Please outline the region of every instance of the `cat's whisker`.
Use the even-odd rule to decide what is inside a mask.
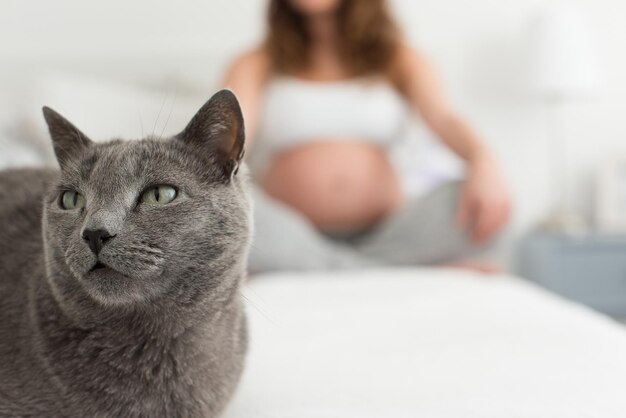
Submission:
[[[158,122],[160,118],[161,113],[164,107],[165,103],[167,99],[167,95],[165,95],[161,104],[161,106],[157,115],[156,119],[154,123],[153,129],[151,135],[152,136],[154,136]]]
[[[144,138],[144,127],[141,112],[142,111],[138,110],[139,122],[140,122],[141,136],[140,138]]]
[[[174,97],[172,101],[168,115],[168,116],[162,130],[160,136],[159,134],[159,138],[162,138],[170,119],[173,109],[177,99],[177,95],[178,91],[177,86],[174,92]]]
[[[271,323],[276,326],[276,321],[272,319],[268,312],[246,295],[246,293],[251,293],[254,297],[259,298],[248,286],[242,285],[242,291],[241,295],[244,300],[264,317]]]
[[[127,250],[132,251],[142,252],[150,254],[159,255],[163,254],[163,252],[161,249],[153,248],[137,247],[129,246],[125,246],[126,251]]]

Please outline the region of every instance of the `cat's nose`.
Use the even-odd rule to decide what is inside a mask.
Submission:
[[[110,235],[108,231],[104,229],[99,229],[95,230],[85,229],[82,234],[82,238],[87,242],[89,247],[94,254],[98,255],[102,248],[105,243],[116,235]]]

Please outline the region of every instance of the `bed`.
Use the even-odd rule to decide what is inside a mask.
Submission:
[[[621,324],[581,306],[559,298],[521,279],[510,276],[489,276],[453,269],[392,269],[329,273],[282,273],[255,277],[244,287],[250,328],[250,349],[245,372],[237,394],[225,414],[226,418],[403,417],[626,417],[626,331]]]
[[[393,417],[626,417],[626,333],[622,325],[581,306],[572,304],[520,279],[508,276],[488,277],[457,270],[433,269],[397,269],[334,273],[285,273],[254,277],[245,287],[251,337],[247,367],[239,390],[225,414],[226,418]],[[14,93],[0,98],[0,149],[12,150],[0,156],[0,166],[55,164],[40,108],[42,104],[51,105],[68,116],[93,138],[138,137],[143,133],[176,133],[206,98],[206,89],[194,89],[179,83],[154,91],[147,87],[170,74],[182,74],[193,68],[203,75],[195,85],[208,86],[218,76],[206,76],[206,63],[226,60],[203,58],[183,62],[162,56],[154,65],[138,57],[132,72],[126,60],[116,62],[103,56],[101,63],[91,62],[81,71],[89,77],[63,72],[83,60],[59,64],[59,73],[46,71],[44,75],[23,77],[21,68],[13,69],[20,83],[12,83],[11,78],[1,77],[4,87],[15,84]],[[92,74],[106,73],[106,80],[118,69],[141,76],[106,81]],[[532,200],[519,195],[516,200],[524,205],[535,202],[536,184],[529,182]],[[144,72],[154,70],[150,78]],[[530,215],[524,223],[532,224]]]

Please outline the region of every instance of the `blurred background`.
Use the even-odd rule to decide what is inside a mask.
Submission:
[[[591,303],[602,304],[607,293],[624,295],[626,267],[621,262],[626,220],[626,132],[621,101],[626,95],[626,40],[626,1],[610,0],[557,3],[538,0],[391,0],[391,9],[411,45],[431,58],[456,109],[474,126],[498,157],[512,190],[515,214],[502,257],[507,267],[555,287],[565,286],[572,297],[594,293]],[[134,138],[151,133],[173,134],[181,130],[200,105],[218,88],[233,57],[261,42],[265,31],[267,2],[258,0],[189,0],[178,2],[151,0],[92,2],[73,0],[40,1],[0,0],[0,167],[55,164],[40,110],[44,104],[56,108],[92,138],[106,139],[115,136]],[[434,170],[453,177],[463,170],[458,162],[417,119],[394,160],[400,170],[407,172],[408,186],[416,195],[428,189],[419,172]],[[571,274],[558,270],[597,272],[599,264],[613,280],[600,297],[585,277],[572,289]],[[535,231],[550,217],[556,205],[570,214],[563,225],[550,229],[551,242]],[[626,309],[620,298],[604,310]],[[574,251],[570,258],[562,259],[564,252]],[[569,275],[565,285],[558,277]]]

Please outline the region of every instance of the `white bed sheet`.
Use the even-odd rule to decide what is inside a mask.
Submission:
[[[288,273],[255,277],[245,287],[250,328],[250,352],[241,385],[225,416],[229,418],[390,417],[546,417],[626,417],[626,332],[621,325],[584,307],[563,300],[518,278],[506,276],[486,276],[453,269],[395,269],[360,272],[326,273]]]

